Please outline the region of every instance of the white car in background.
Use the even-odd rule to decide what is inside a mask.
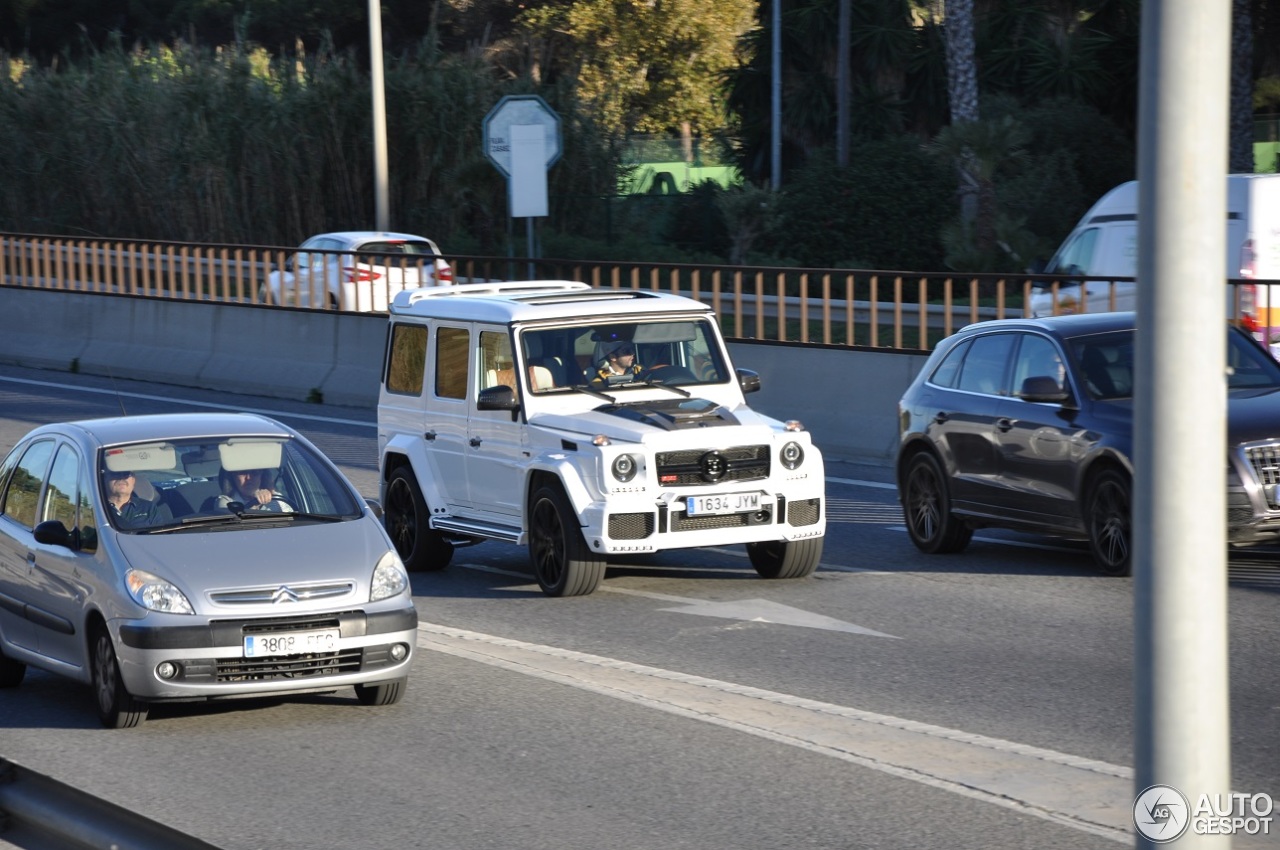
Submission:
[[[289,306],[314,307],[357,312],[386,311],[395,294],[406,289],[454,283],[453,269],[443,258],[437,244],[426,237],[396,232],[350,231],[319,234],[307,239],[282,267],[273,269],[258,293],[262,303]]]

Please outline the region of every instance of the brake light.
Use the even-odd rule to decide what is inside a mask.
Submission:
[[[1252,284],[1241,284],[1236,287],[1236,295],[1239,311],[1239,323],[1241,327],[1255,336],[1260,328],[1257,316],[1257,295],[1256,286]],[[1251,280],[1256,278],[1256,253],[1252,238],[1247,238],[1243,243],[1240,250],[1239,275],[1241,279]]]
[[[1239,277],[1243,279],[1254,279],[1256,276],[1256,253],[1252,238],[1248,238],[1243,243],[1241,249]]]
[[[374,281],[382,277],[381,273],[375,272],[369,269],[357,267],[343,267],[343,271],[347,282],[354,283]]]
[[[450,284],[454,283],[454,273],[451,267],[447,263],[441,262],[436,266],[436,280],[437,284]]]

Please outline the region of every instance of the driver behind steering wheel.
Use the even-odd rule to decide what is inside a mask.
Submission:
[[[611,377],[615,379],[624,376],[631,377],[637,375],[642,371],[642,367],[635,361],[635,348],[631,342],[623,340],[615,342],[606,351],[605,357],[600,363],[596,374],[590,382],[594,385],[607,385]]]

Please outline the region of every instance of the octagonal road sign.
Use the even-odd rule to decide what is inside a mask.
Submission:
[[[503,97],[484,119],[484,151],[486,156],[504,176],[511,177],[511,127],[518,125],[539,125],[544,127],[544,134],[547,168],[561,157],[562,146],[559,115],[538,95],[509,95]]]

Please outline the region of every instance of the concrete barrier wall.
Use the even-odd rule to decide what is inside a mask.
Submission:
[[[374,408],[387,323],[386,316],[342,314],[204,302],[188,302],[110,295],[0,287],[0,312],[6,327],[0,334],[0,364],[119,377],[304,401],[319,394],[327,404]],[[762,390],[748,398],[753,407],[777,419],[801,419],[828,456],[841,459],[881,463],[891,459],[897,438],[896,401],[924,363],[924,355],[763,342],[736,342],[729,345],[736,365],[761,373]]]

